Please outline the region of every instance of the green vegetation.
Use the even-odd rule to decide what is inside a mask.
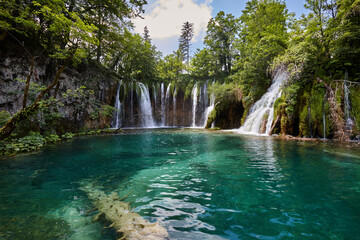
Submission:
[[[248,0],[240,18],[220,11],[208,24],[203,49],[197,49],[190,60],[190,46],[193,33],[193,24],[189,22],[184,23],[179,42],[179,49],[168,56],[162,57],[151,42],[149,29],[145,27],[143,36],[132,33],[131,19],[142,14],[145,0],[135,1],[126,1],[112,0],[105,2],[89,0],[81,1],[32,1],[22,2],[10,0],[0,4],[0,42],[18,42],[20,47],[24,49],[29,62],[30,69],[26,79],[21,80],[25,86],[23,106],[17,113],[10,117],[4,110],[0,114],[0,123],[3,127],[0,131],[0,139],[5,139],[30,120],[41,122],[43,127],[53,126],[44,132],[62,135],[67,132],[59,122],[63,117],[58,110],[60,105],[77,104],[76,114],[90,115],[92,119],[110,118],[114,109],[109,105],[95,101],[92,90],[87,90],[86,86],[61,92],[63,99],[55,99],[60,83],[60,76],[66,68],[72,65],[90,64],[109,74],[114,81],[124,81],[124,92],[129,90],[129,84],[135,81],[145,82],[152,86],[162,83],[171,83],[171,91],[182,89],[184,93],[184,101],[188,98],[194,85],[215,81],[214,87],[210,87],[210,93],[215,94],[217,106],[210,117],[215,119],[218,111],[225,112],[229,102],[240,102],[244,108],[242,120],[243,122],[252,104],[262,96],[271,84],[272,75],[279,69],[287,69],[291,77],[283,88],[282,97],[276,101],[274,108],[276,119],[279,115],[279,121],[273,132],[303,136],[331,136],[334,127],[331,120],[331,109],[326,96],[328,91],[318,79],[322,80],[335,91],[337,104],[344,105],[343,81],[334,81],[346,79],[354,83],[360,82],[360,0],[305,0],[308,14],[296,19],[294,14],[289,12],[284,1],[276,0]],[[48,85],[39,85],[31,82],[34,64],[34,57],[44,56],[52,62],[56,70]],[[359,113],[358,84],[351,84],[352,109],[351,114],[356,123],[354,127],[358,129],[360,118]],[[323,115],[325,111],[326,134],[323,129]],[[82,111],[90,106],[92,110],[89,114]],[[40,130],[29,127],[27,132]]]
[[[61,136],[54,134],[52,134],[45,136],[37,132],[30,131],[27,136],[18,138],[14,135],[10,140],[0,142],[0,156],[5,155],[9,155],[37,150],[44,146],[45,144],[49,144],[58,142],[64,140],[69,140],[77,137],[89,135],[112,134],[117,134],[122,131],[118,129],[96,129],[98,130],[83,131],[75,133],[70,132],[66,133]]]

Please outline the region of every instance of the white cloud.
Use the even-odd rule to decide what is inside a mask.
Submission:
[[[194,24],[194,33],[193,42],[199,40],[203,37],[208,22],[211,17],[212,8],[210,4],[212,0],[205,0],[205,2],[201,3],[197,0],[156,0],[148,9],[152,11],[143,15],[144,19],[136,18],[138,19],[133,20],[135,27],[135,32],[142,34],[145,26],[148,26],[150,37],[153,39],[162,39],[171,38],[176,36],[180,36],[182,24],[187,21]]]

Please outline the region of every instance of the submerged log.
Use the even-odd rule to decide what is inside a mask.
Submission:
[[[115,192],[109,195],[93,186],[93,184],[82,184],[81,189],[86,192],[88,197],[93,203],[100,213],[94,217],[94,221],[98,220],[103,217],[112,224],[108,227],[113,227],[117,232],[117,239],[140,240],[165,240],[169,239],[169,235],[166,229],[157,222],[151,223],[143,218],[137,213],[130,210],[130,204],[126,202],[121,201],[118,194]]]

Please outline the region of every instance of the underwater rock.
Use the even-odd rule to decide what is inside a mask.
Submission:
[[[93,201],[93,203],[100,213],[94,217],[94,221],[98,220],[103,217],[112,223],[110,226],[114,228],[117,232],[118,239],[145,240],[164,240],[169,239],[169,235],[166,229],[157,222],[151,223],[143,218],[138,213],[130,211],[130,204],[121,200],[116,192],[108,195],[104,192],[95,187],[91,184],[82,184],[80,189],[87,193],[88,198]]]

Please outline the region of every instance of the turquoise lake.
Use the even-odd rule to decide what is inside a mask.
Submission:
[[[1,159],[0,164],[0,239],[76,239],[89,240],[116,239],[115,229],[107,228],[107,223],[91,221],[97,212],[85,193],[78,188],[82,182],[91,182],[108,193],[116,191],[121,197],[131,194],[126,199],[138,214],[151,221],[159,221],[169,232],[171,239],[322,239],[360,239],[360,149],[337,144],[278,140],[270,138],[246,136],[230,133],[183,129],[157,130],[132,130],[120,135],[85,137],[47,146],[37,152]]]

